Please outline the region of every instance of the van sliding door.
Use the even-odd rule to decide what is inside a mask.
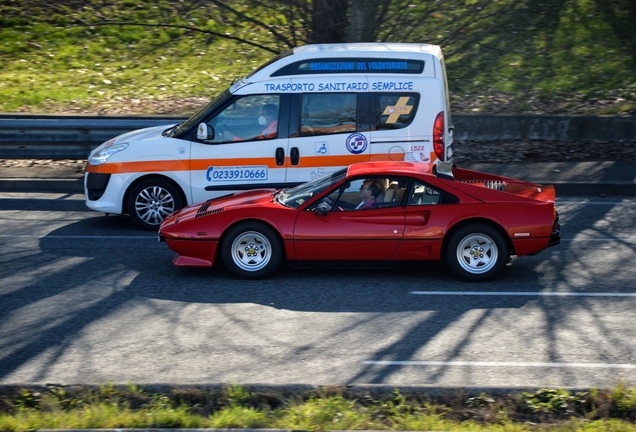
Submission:
[[[360,106],[368,99],[359,97],[368,91],[368,83],[365,77],[321,76],[317,77],[292,79],[292,86],[304,91],[292,94],[291,105],[289,152],[286,181],[290,183],[307,181],[357,162],[368,161],[370,153],[368,128],[360,128],[362,112],[369,108]]]

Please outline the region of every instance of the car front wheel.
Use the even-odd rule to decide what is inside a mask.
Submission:
[[[283,254],[283,249],[281,241],[273,229],[263,224],[254,222],[255,223],[242,223],[230,229],[226,235],[222,245],[222,260],[228,270],[237,277],[247,279],[255,279],[267,277],[277,269],[281,262]]]
[[[184,203],[178,188],[171,183],[163,179],[157,178],[140,181],[130,192],[127,205],[128,213],[133,223],[140,228],[147,230],[157,230],[165,218],[173,212],[183,207]]]
[[[505,240],[497,230],[487,225],[481,224],[476,224],[463,227],[453,234],[448,244],[446,258],[449,266],[456,275],[463,279],[471,281],[487,281],[495,277],[505,266],[509,255]]]

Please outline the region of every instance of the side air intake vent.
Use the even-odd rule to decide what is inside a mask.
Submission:
[[[221,208],[207,211],[209,210],[206,209],[210,206],[205,204],[197,211],[195,218],[199,218],[208,216],[210,215],[219,213],[224,211],[224,208]]]
[[[459,199],[456,197],[447,193],[443,193],[440,199],[440,204],[455,204],[459,203]]]
[[[225,198],[230,197],[235,195],[235,193],[231,193],[224,195],[207,200],[206,203],[207,203],[219,200]]]
[[[505,186],[505,182],[503,181],[494,181],[472,180],[462,180],[462,184],[463,183],[478,185],[483,185],[483,187],[491,189],[500,191],[504,191]]]

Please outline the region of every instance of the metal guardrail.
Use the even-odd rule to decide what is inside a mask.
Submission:
[[[64,158],[79,159],[86,158],[90,150],[105,141],[126,132],[147,127],[179,123],[185,120],[185,117],[163,116],[84,116],[12,114],[0,115],[0,158],[47,158],[60,159]],[[454,135],[456,140],[530,140],[605,142],[611,141],[636,142],[636,116],[568,116],[546,115],[454,115],[452,119],[454,126]]]
[[[111,116],[107,117],[89,116],[44,116],[0,115],[0,158],[23,158],[82,159],[87,157],[90,151],[98,145],[114,137],[133,130],[149,127],[179,123],[186,119],[182,117],[121,117]]]

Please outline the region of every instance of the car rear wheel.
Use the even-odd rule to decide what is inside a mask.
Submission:
[[[230,229],[226,235],[222,247],[222,259],[227,269],[234,275],[240,278],[249,279],[263,278],[273,273],[281,263],[283,252],[282,243],[272,228],[260,223],[255,222],[240,224]]]
[[[461,278],[470,281],[487,281],[496,276],[505,266],[508,259],[508,249],[505,241],[502,236],[496,229],[484,224],[475,224],[463,227],[453,234],[448,244],[446,255],[448,264],[452,271]]]
[[[168,181],[160,178],[151,178],[140,182],[132,189],[129,196],[127,205],[128,213],[133,223],[137,226],[146,230],[157,230],[166,217],[176,210],[182,208],[184,205],[183,199],[178,188]]]

